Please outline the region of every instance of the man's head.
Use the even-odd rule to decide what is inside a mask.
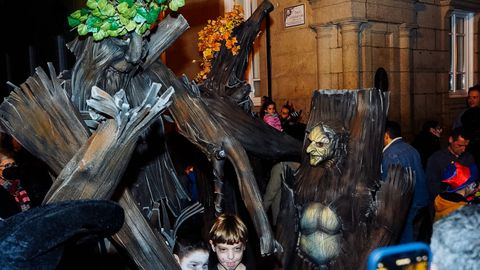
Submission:
[[[480,255],[480,247],[477,240],[480,239],[480,230],[478,229],[480,225],[480,205],[468,205],[463,207],[437,222],[433,226],[433,232],[430,245],[433,256],[433,263],[437,266],[438,270],[461,269],[476,269]]]
[[[392,121],[387,121],[385,126],[384,141],[384,146],[388,145],[392,140],[398,137],[401,137],[401,129],[400,125],[396,122]]]
[[[469,88],[468,93],[467,102],[469,107],[471,108],[480,106],[480,83]]]
[[[209,241],[212,249],[216,254],[220,265],[224,267],[225,269],[230,270],[236,269],[241,262],[243,257],[243,253],[245,249],[248,235],[247,229],[245,225],[237,216],[233,215],[221,214],[216,220],[210,230],[209,235],[210,240]]]
[[[453,130],[450,135],[448,139],[449,144],[448,149],[450,152],[456,156],[460,156],[461,155],[465,152],[466,148],[470,142],[468,132],[462,127],[458,127]]]
[[[326,125],[320,124],[315,126],[308,135],[308,138],[311,142],[306,149],[306,151],[310,156],[310,165],[315,166],[319,164],[319,163],[332,157],[334,153],[335,141],[338,139],[334,130]]]

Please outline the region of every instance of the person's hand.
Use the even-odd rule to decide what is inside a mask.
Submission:
[[[290,114],[291,117],[293,121],[297,121],[300,117],[302,113],[302,110],[298,111],[292,111]]]

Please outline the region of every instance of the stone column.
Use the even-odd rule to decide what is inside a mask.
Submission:
[[[412,32],[414,31],[415,27],[411,25],[401,24],[399,30],[399,59],[400,83],[399,87],[400,115],[401,116],[400,123],[404,130],[402,133],[407,134],[412,134],[412,128],[411,123],[413,123],[412,114],[412,99],[413,95],[412,78]]]
[[[332,29],[334,26],[330,24],[325,25],[312,25],[312,28],[316,31],[317,49],[317,89],[327,89],[332,88],[331,77],[332,70],[331,69],[331,54],[330,41],[332,37]]]
[[[343,80],[343,88],[348,89],[358,89],[360,86],[360,66],[361,62],[360,45],[360,39],[359,35],[361,30],[361,25],[365,22],[361,21],[346,21],[340,23],[342,39],[342,48]]]

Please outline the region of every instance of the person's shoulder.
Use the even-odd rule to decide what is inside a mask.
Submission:
[[[413,152],[417,153],[417,150],[412,146],[408,143],[403,140],[404,139],[399,139],[391,144],[385,151],[387,151],[390,149],[392,150],[390,151],[401,152]]]

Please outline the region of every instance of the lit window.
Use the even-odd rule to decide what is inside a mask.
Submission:
[[[449,92],[465,91],[466,92],[468,88],[473,82],[473,13],[470,13],[456,10],[451,13],[450,20],[450,61],[449,84]]]

